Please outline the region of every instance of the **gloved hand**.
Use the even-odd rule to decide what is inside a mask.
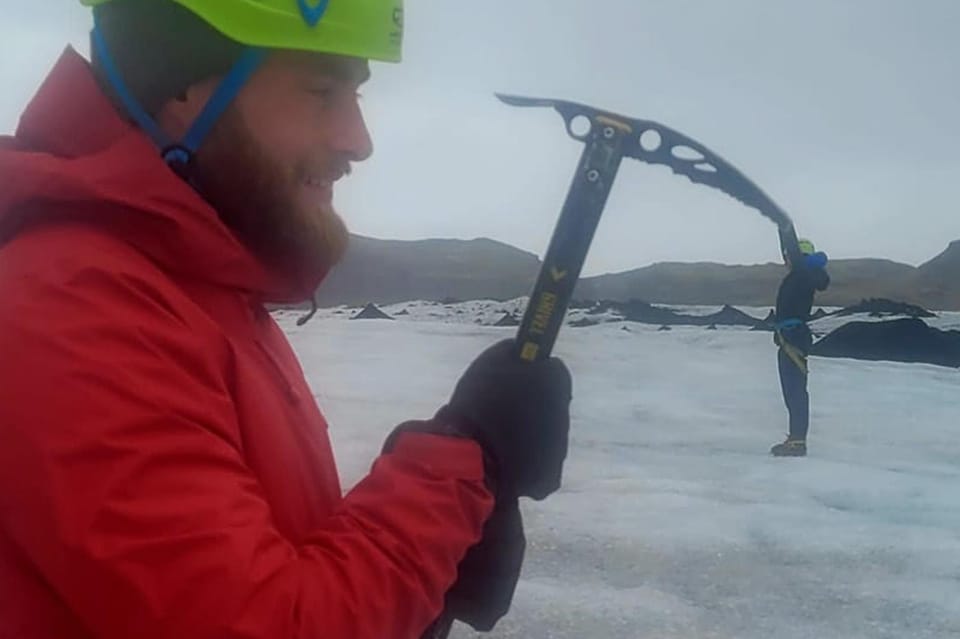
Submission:
[[[438,413],[437,420],[449,424],[475,438],[494,462],[497,497],[495,508],[484,529],[481,542],[469,550],[459,567],[458,578],[447,596],[445,613],[481,632],[490,631],[509,610],[521,570],[526,544],[517,495],[543,499],[559,488],[568,445],[569,407],[572,395],[572,379],[566,366],[556,358],[534,363],[518,360],[513,339],[495,345],[480,355],[462,376],[448,404]]]
[[[384,444],[383,451],[390,452],[397,438],[405,432],[425,432],[469,438],[478,442],[484,452],[489,485],[497,496],[526,497],[542,500],[559,488],[568,447],[569,407],[572,396],[572,380],[569,371],[562,361],[556,358],[535,362],[521,361],[515,351],[515,340],[503,340],[489,348],[476,358],[459,380],[450,399],[431,420],[407,422],[397,427]]]
[[[434,629],[448,627],[449,618],[457,618],[479,631],[489,631],[509,609],[520,574],[525,548],[525,539],[518,498],[525,495],[541,501],[559,488],[568,447],[572,378],[566,366],[557,358],[532,363],[520,360],[516,353],[515,340],[501,341],[485,351],[466,369],[448,402],[430,421],[403,423],[388,439],[383,449],[388,452],[401,432],[417,431],[471,438],[479,443],[484,452],[489,484],[496,497],[495,509],[485,525],[481,541],[469,550],[458,568],[458,579],[447,595],[445,617],[437,622]],[[434,633],[432,629],[426,636],[445,636],[445,632]]]
[[[447,639],[454,620],[458,620],[469,625],[478,632],[489,632],[509,610],[521,572],[526,543],[521,515],[517,498],[501,497],[496,503],[495,508],[485,525],[481,542],[470,549],[458,567],[458,578],[446,595],[443,614],[421,635],[421,639]]]
[[[523,496],[541,500],[558,489],[561,483],[562,469],[568,450],[569,408],[572,395],[572,380],[568,368],[557,358],[532,363],[519,360],[515,350],[515,340],[503,340],[484,351],[468,368],[459,381],[448,403],[437,414],[435,421],[449,426],[478,442],[492,461],[492,479],[498,492],[512,497]]]
[[[478,632],[489,632],[509,610],[520,575],[526,546],[522,518],[517,498],[502,496],[497,500],[494,510],[485,525],[481,542],[470,549],[458,567],[458,579],[446,596],[445,611],[446,615],[469,625]]]

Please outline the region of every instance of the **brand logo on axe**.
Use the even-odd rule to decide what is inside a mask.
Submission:
[[[310,0],[297,0],[298,6],[305,21],[309,26],[314,27],[317,25],[327,11],[330,0],[318,0],[315,4],[311,4]]]

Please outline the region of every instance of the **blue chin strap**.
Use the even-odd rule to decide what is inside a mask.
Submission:
[[[130,92],[120,73],[110,52],[102,32],[95,19],[92,35],[92,44],[109,82],[129,114],[142,130],[149,136],[160,151],[164,161],[179,174],[186,175],[196,153],[215,124],[266,56],[265,50],[248,47],[223,79],[181,141],[173,141],[161,130],[158,124]]]

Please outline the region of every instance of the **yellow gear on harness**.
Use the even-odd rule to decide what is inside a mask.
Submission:
[[[784,337],[781,331],[777,330],[778,342],[781,349],[796,365],[802,371],[804,375],[808,375],[808,364],[807,357],[802,351],[791,344]]]

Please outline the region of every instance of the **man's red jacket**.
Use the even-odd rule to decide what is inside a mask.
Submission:
[[[164,165],[148,139],[119,116],[100,90],[86,61],[67,51],[25,113],[15,137],[0,141],[0,639],[207,639],[414,639],[438,613],[465,550],[478,540],[493,501],[484,484],[481,450],[472,441],[425,434],[405,434],[394,451],[377,459],[369,475],[343,497],[325,424],[291,349],[262,304],[305,297],[317,281],[292,282],[268,271],[227,229],[210,206]]]

